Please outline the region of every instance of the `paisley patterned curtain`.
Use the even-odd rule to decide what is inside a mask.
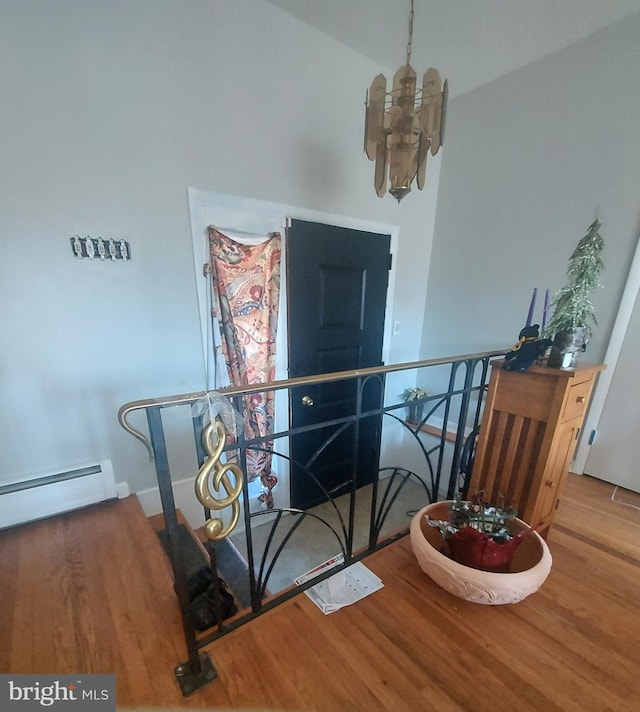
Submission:
[[[280,285],[281,238],[279,232],[267,235],[264,242],[256,245],[241,244],[212,226],[208,230],[212,284],[212,304],[220,327],[222,347],[230,380],[233,385],[250,385],[272,381],[275,377],[275,353]],[[266,436],[273,432],[274,408],[274,392],[266,391],[245,396],[245,437],[250,438]],[[271,470],[271,456],[268,452],[249,450],[247,454],[247,476],[250,482],[258,476],[264,488],[260,500],[269,509],[273,508],[273,489],[278,480]],[[272,442],[265,442],[262,447],[269,449]]]

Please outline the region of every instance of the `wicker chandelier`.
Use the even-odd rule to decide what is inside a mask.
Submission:
[[[406,62],[395,74],[391,91],[386,91],[387,80],[383,74],[378,74],[373,80],[367,95],[365,122],[365,152],[370,160],[375,161],[374,187],[378,196],[382,197],[386,191],[387,173],[389,182],[389,192],[399,201],[410,192],[414,178],[420,191],[425,185],[427,154],[435,155],[443,143],[444,123],[447,99],[447,80],[442,83],[438,71],[430,67],[424,74],[421,89],[417,85],[417,74],[410,64],[413,34],[414,0],[411,0]]]

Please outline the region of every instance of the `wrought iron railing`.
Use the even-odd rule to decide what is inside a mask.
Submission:
[[[208,398],[204,392],[127,403],[119,411],[119,423],[146,446],[154,461],[164,516],[167,547],[172,563],[189,659],[175,670],[185,696],[215,677],[215,671],[203,648],[216,639],[408,533],[411,512],[428,503],[464,493],[487,384],[490,358],[505,353],[501,350],[461,356],[296,378],[248,387],[231,387],[219,391],[242,415],[249,396],[267,391],[286,394],[291,419],[298,399],[314,406],[308,390],[330,385],[335,393],[349,393],[349,404],[319,422],[289,421],[286,427],[261,437],[247,438],[241,426],[232,438],[220,419],[210,423],[206,410],[193,408],[190,414],[199,469],[194,490],[203,507],[204,544],[211,560],[212,581],[216,582],[220,556],[239,520],[242,524],[233,535],[233,551],[241,550],[245,563],[247,605],[232,617],[224,619],[218,586],[212,586],[215,627],[198,631],[192,617],[192,600],[174,497],[162,412],[168,408],[192,406]],[[293,585],[294,573],[289,570],[288,587],[275,584],[276,575],[295,551],[299,568],[308,544],[317,548],[320,539],[327,552],[341,555],[342,563],[299,586]],[[280,479],[274,508],[254,508],[247,478],[247,452],[268,452]],[[278,489],[303,478],[310,482],[315,496],[325,503],[304,508],[288,506],[288,493]],[[319,464],[326,468],[337,442],[351,454],[341,465],[346,475],[327,487]],[[407,419],[407,405],[397,394],[409,385],[418,385],[427,394],[411,402],[413,420]],[[296,459],[295,437],[313,434],[313,445],[303,461]],[[128,416],[137,410],[146,412],[149,436],[131,426]],[[317,564],[330,557],[318,554]],[[390,523],[400,507],[402,516]]]

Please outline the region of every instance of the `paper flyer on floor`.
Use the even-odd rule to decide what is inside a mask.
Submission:
[[[320,583],[306,590],[306,594],[324,614],[329,614],[341,608],[356,602],[376,591],[384,586],[381,580],[360,562],[357,562]],[[330,569],[341,565],[344,561],[344,554],[338,554],[295,579],[295,585],[301,585]]]

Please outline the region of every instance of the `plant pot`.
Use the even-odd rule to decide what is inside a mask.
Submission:
[[[418,423],[421,422],[423,416],[424,404],[407,404],[406,409],[406,413],[407,421],[414,423]]]
[[[556,333],[554,340],[547,362],[547,366],[554,368],[575,368],[576,363],[579,353],[584,352],[586,346],[585,331],[584,327],[573,327]]]
[[[456,562],[448,556],[448,545],[437,528],[429,526],[423,517],[427,513],[431,519],[449,520],[449,501],[443,501],[426,506],[415,515],[411,522],[410,536],[413,552],[421,569],[436,583],[455,596],[471,602],[488,605],[517,603],[538,590],[546,579],[551,569],[552,558],[546,543],[536,531],[525,537],[515,551],[507,572],[498,573],[479,570]],[[517,518],[513,523],[513,534],[529,530],[529,526]]]

